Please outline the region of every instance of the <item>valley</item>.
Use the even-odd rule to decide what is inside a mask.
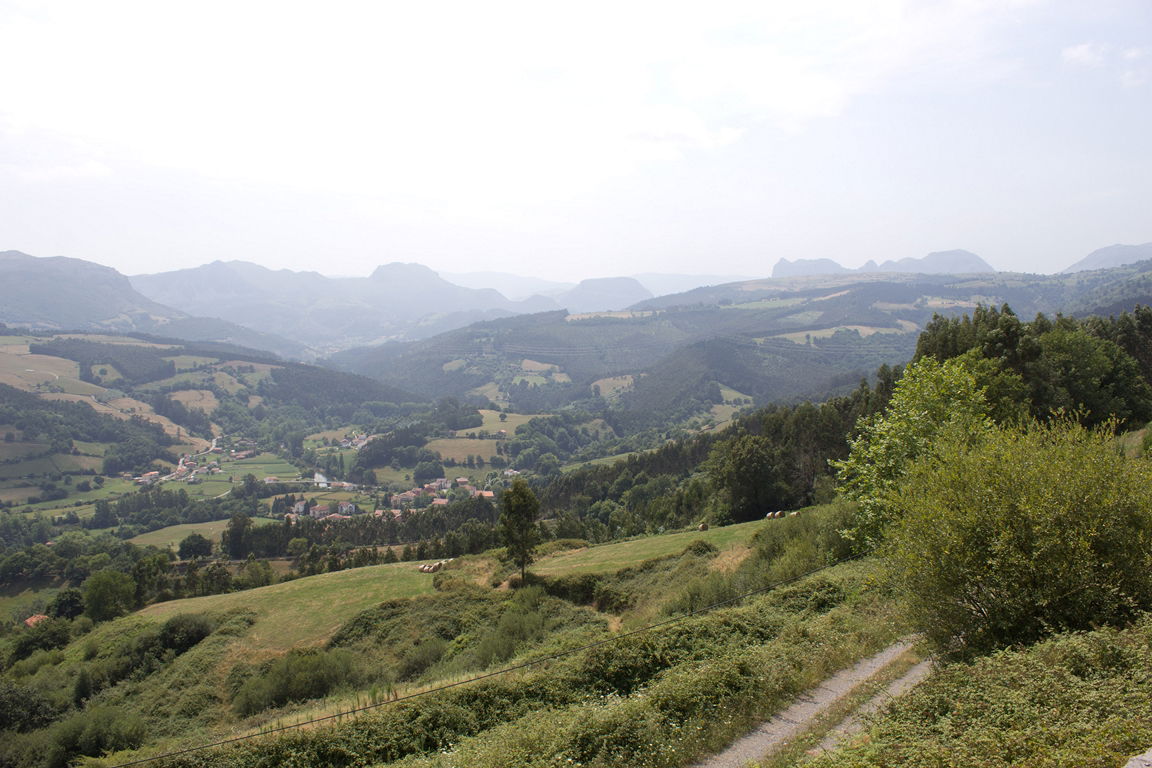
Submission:
[[[824,680],[915,634],[916,652],[941,667],[922,687],[961,685],[946,670],[980,664],[999,648],[1065,642],[1062,632],[1097,631],[1089,642],[1138,650],[1152,596],[1133,549],[1152,539],[1145,494],[1152,408],[1152,315],[1143,301],[1149,263],[1060,276],[851,274],[750,281],[650,299],[625,310],[539,313],[484,320],[422,340],[346,350],[313,365],[221,340],[20,327],[0,331],[0,606],[10,619],[0,634],[0,758],[22,768],[98,760],[107,765],[456,765],[561,764],[685,766],[717,751]],[[979,532],[1011,530],[1004,509],[947,493],[971,482],[997,489],[978,498],[1024,496],[1009,508],[1039,532],[1059,524],[1069,502],[1049,489],[1067,487],[1113,555],[1104,566],[1053,536],[1050,555],[1005,560],[1022,571],[985,573],[991,557],[918,558],[940,536],[965,537],[973,554],[990,545]],[[1075,575],[1114,569],[1110,599],[998,601],[1008,624],[987,626],[925,598],[957,588],[934,564],[950,558],[973,579],[1059,585],[1031,570],[1080,561],[1063,589],[1093,591]],[[951,744],[921,709],[920,686],[865,726],[865,734],[904,733],[899,706],[918,712],[923,744]],[[806,753],[833,721],[807,729],[765,760],[778,768],[825,765],[832,757]],[[870,766],[867,736],[846,738],[833,753]],[[1080,718],[1087,703],[1074,695],[1061,717]],[[1091,308],[1128,303],[1132,310],[1109,318]],[[1059,721],[1073,755],[1089,749]],[[968,514],[999,520],[977,530],[964,527]],[[835,705],[848,716],[867,686]],[[1010,480],[981,472],[1016,465]],[[1046,314],[1056,307],[1083,307],[1083,314]],[[920,499],[940,518],[924,524]]]

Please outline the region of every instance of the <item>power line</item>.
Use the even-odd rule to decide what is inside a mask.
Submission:
[[[117,764],[110,768],[125,768],[236,743],[336,719],[395,704],[550,662],[599,647],[614,644],[626,638],[683,622],[689,619],[741,601],[749,597],[766,592],[856,559],[861,556],[854,555],[806,572],[701,608],[692,610],[685,614],[571,649],[496,670],[470,678],[402,696],[387,701],[370,704],[288,725],[282,725],[256,733],[232,737],[218,741]]]

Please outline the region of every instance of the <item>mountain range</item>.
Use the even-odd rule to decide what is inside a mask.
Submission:
[[[799,259],[792,261],[782,258],[774,267],[772,277],[779,278],[801,276],[826,275],[882,272],[891,273],[942,274],[969,274],[995,272],[996,270],[979,256],[966,250],[951,250],[930,253],[920,258],[909,257],[898,260],[889,260],[879,264],[870,260],[858,269],[847,268],[830,259]]]
[[[474,288],[493,288],[514,301],[534,295],[553,297],[566,306],[565,301],[559,298],[576,287],[575,283],[553,281],[502,272],[482,271],[467,273],[440,273],[443,278],[457,285]],[[639,273],[629,276],[655,297],[691,290],[699,287],[754,279],[750,275],[723,274]],[[592,311],[601,311],[612,307],[601,307]]]
[[[109,267],[78,259],[63,257],[38,258],[18,251],[0,252],[0,323],[37,329],[151,333],[193,341],[220,341],[273,352],[282,356],[296,357],[306,353],[306,345],[273,333],[267,333],[220,319],[209,312],[189,313],[165,305],[141,294],[132,287],[127,277]]]
[[[894,301],[873,296],[888,292],[923,311],[904,320],[919,324],[924,311],[950,310],[1004,299],[1024,311],[1084,311],[1094,307],[1119,310],[1148,293],[1145,273],[1112,280],[1109,296],[1098,295],[1095,306],[1082,300],[1085,290],[1069,288],[1063,277],[998,273],[979,257],[965,251],[946,251],[849,270],[830,260],[780,260],[771,279],[725,282],[722,275],[651,274],[585,280],[578,284],[552,283],[500,273],[470,273],[473,284],[499,285],[512,294],[541,288],[551,295],[536,293],[514,300],[495,288],[461,286],[419,264],[390,263],[378,267],[369,277],[328,277],[319,273],[269,269],[245,261],[215,262],[194,268],[128,278],[109,267],[66,257],[38,258],[15,251],[0,253],[0,322],[33,328],[147,333],[195,341],[218,341],[267,350],[287,358],[309,360],[344,350],[391,342],[417,341],[471,325],[521,315],[565,310],[572,315],[631,309],[660,310],[678,306],[793,301],[798,290],[846,289],[857,303],[855,312],[827,313],[828,304],[819,304],[821,320],[792,325],[779,331],[828,331],[837,327],[892,327],[871,315]],[[1124,270],[1110,265],[1152,256],[1152,244],[1101,248],[1065,271]],[[956,285],[938,308],[932,304],[938,284]],[[664,294],[669,289],[692,285],[691,290]],[[965,273],[963,280],[942,269]],[[891,286],[865,290],[868,284]],[[916,292],[906,286],[928,286]],[[877,305],[863,304],[866,295]]]

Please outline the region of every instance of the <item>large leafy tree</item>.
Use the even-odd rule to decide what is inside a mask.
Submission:
[[[102,570],[89,577],[82,586],[86,614],[95,621],[109,620],[129,611],[133,606],[136,594],[136,586],[134,580],[127,574],[112,570]]]
[[[783,450],[767,437],[745,433],[719,444],[710,454],[708,466],[711,478],[726,500],[735,521],[744,521],[764,516],[766,512],[789,506],[792,499],[791,490],[784,478],[785,463]]]
[[[892,495],[913,461],[933,454],[938,438],[946,433],[977,441],[992,425],[983,391],[962,360],[954,359],[941,363],[931,357],[924,357],[906,367],[885,412],[861,419],[858,437],[851,441],[848,459],[831,463],[838,471],[839,490],[860,505],[851,535],[861,549],[872,549],[882,541],[887,527],[894,517]]]
[[[539,501],[527,482],[522,478],[516,478],[511,487],[502,495],[499,525],[502,539],[511,560],[520,570],[522,580],[526,575],[526,568],[534,561],[534,550],[539,541],[539,531],[537,525],[537,518],[539,510]]]
[[[981,652],[1008,645],[1033,642],[1050,632],[1091,628],[1100,624],[1121,623],[1152,607],[1152,467],[1145,460],[1125,458],[1115,447],[1110,429],[1090,430],[1066,419],[1025,429],[997,426],[977,444],[953,437],[940,440],[931,455],[919,459],[887,500],[895,515],[884,551],[893,578],[920,629],[943,650],[965,653]]]

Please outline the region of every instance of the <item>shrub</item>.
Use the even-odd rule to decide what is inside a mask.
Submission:
[[[338,649],[324,651],[313,649],[291,650],[283,657],[272,662],[262,674],[250,678],[241,685],[233,701],[233,707],[238,714],[247,716],[271,707],[280,706],[290,702],[323,697],[336,688],[351,679],[353,670],[352,655],[349,651]]]
[[[0,678],[0,731],[23,731],[42,727],[52,720],[55,715],[55,710],[44,696],[34,688],[18,685],[4,678]]]
[[[97,756],[107,752],[140,747],[147,732],[142,720],[135,715],[113,707],[94,707],[84,712],[78,713],[56,725],[52,730],[53,745],[46,759],[47,765],[53,768],[66,766],[76,755]]]
[[[956,440],[937,445],[936,458],[918,463],[889,502],[898,513],[888,550],[891,577],[904,596],[914,622],[943,650],[967,654],[1036,640],[1052,632],[1125,622],[1152,605],[1152,472],[1145,461],[1126,459],[1116,448],[1108,430],[1088,430],[1066,420],[1022,431],[1000,428],[975,447]]]
[[[181,654],[194,646],[214,631],[215,625],[209,618],[201,614],[178,614],[169,618],[161,628],[159,638],[161,643],[165,648],[173,650],[177,654]]]

